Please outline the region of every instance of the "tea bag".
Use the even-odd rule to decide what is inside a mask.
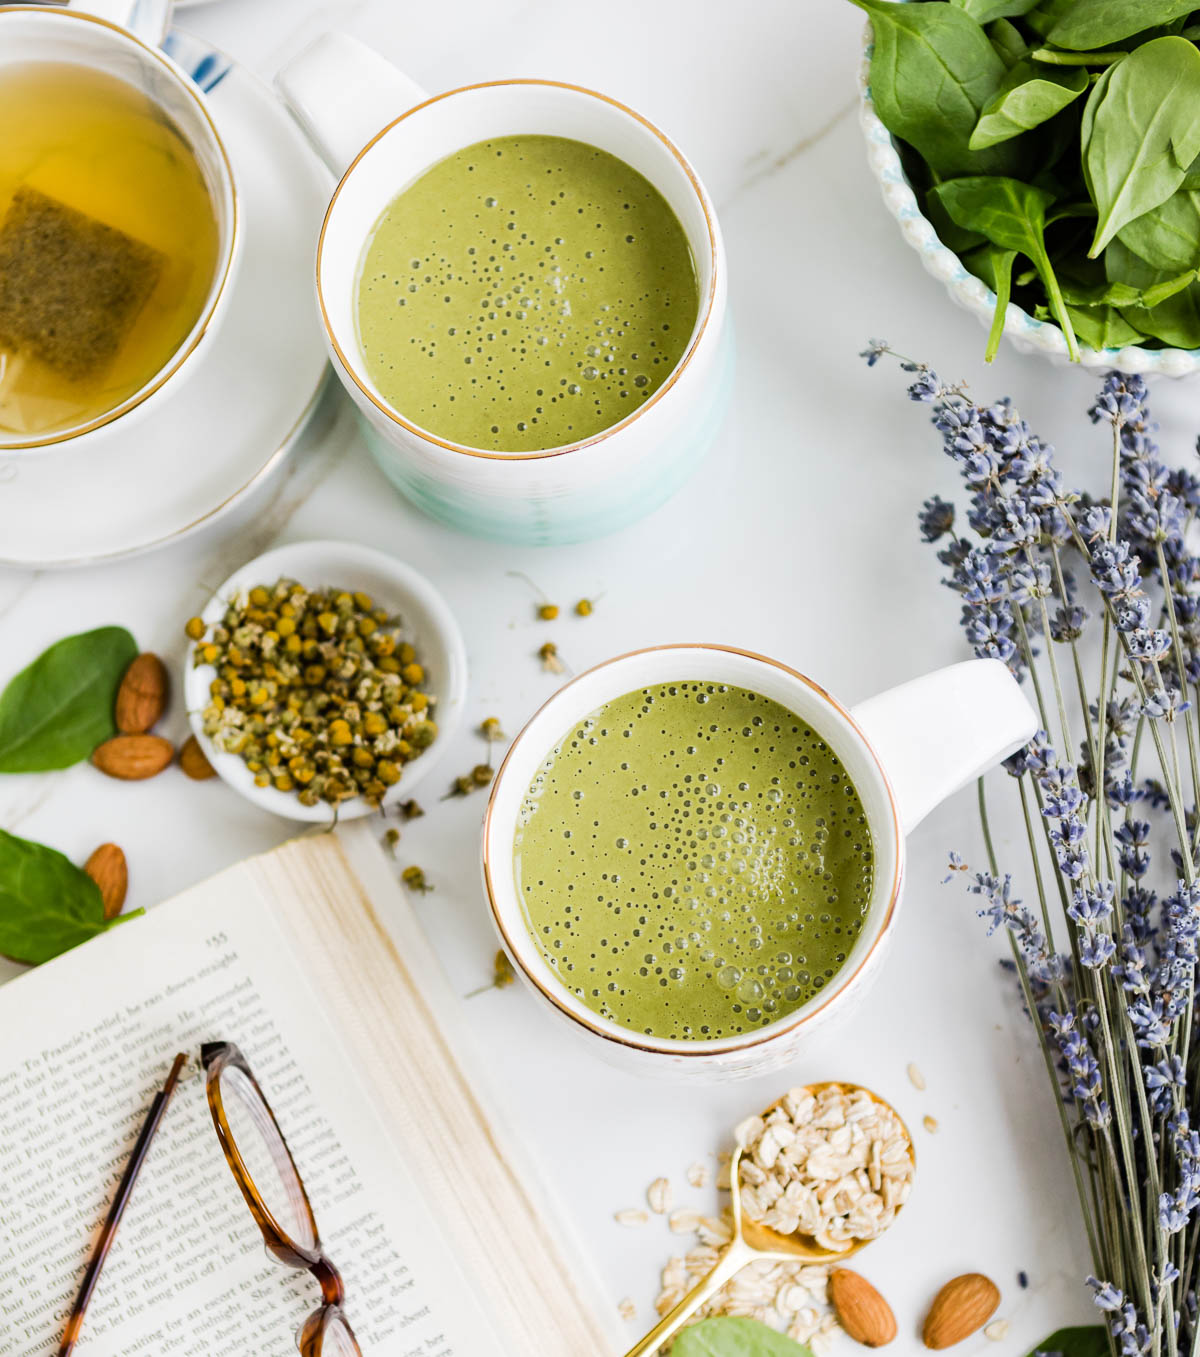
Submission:
[[[69,380],[84,381],[97,376],[110,363],[159,279],[165,260],[159,250],[27,186],[18,188],[0,228],[0,349],[32,355]]]

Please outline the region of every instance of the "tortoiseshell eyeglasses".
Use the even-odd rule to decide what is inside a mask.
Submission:
[[[344,1290],[340,1274],[324,1252],[309,1199],[285,1139],[267,1101],[237,1045],[217,1041],[200,1048],[210,1112],[230,1170],[262,1234],[268,1253],[286,1266],[310,1272],[321,1287],[322,1301],[296,1334],[301,1357],[363,1357],[343,1310]],[[68,1357],[78,1340],[84,1315],[134,1184],[187,1059],[179,1055],[164,1087],[154,1100],[89,1263],[57,1357]]]

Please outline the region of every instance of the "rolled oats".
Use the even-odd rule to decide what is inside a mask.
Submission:
[[[634,1302],[630,1297],[625,1297],[618,1304],[618,1311],[620,1318],[628,1322],[635,1320],[637,1315],[637,1310]]]
[[[706,1165],[698,1161],[689,1166],[686,1172],[686,1179],[690,1186],[696,1189],[701,1189],[708,1185],[709,1177],[709,1171]]]
[[[910,1063],[907,1067],[907,1074],[910,1081],[917,1090],[924,1091],[927,1086],[924,1075],[915,1063]]]
[[[651,1210],[657,1214],[664,1215],[670,1210],[672,1199],[672,1193],[669,1181],[666,1177],[659,1177],[653,1181],[647,1189],[646,1198]]]
[[[631,1227],[641,1226],[648,1222],[649,1216],[645,1211],[638,1208],[627,1208],[616,1212],[613,1219],[622,1226]]]

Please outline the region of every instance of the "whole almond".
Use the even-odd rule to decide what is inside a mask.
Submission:
[[[881,1347],[891,1342],[896,1337],[897,1325],[893,1312],[887,1302],[871,1283],[858,1273],[844,1268],[837,1268],[830,1273],[828,1285],[830,1302],[843,1329],[855,1341],[867,1347]]]
[[[128,666],[120,683],[115,701],[115,719],[118,731],[124,734],[144,734],[161,718],[166,707],[168,690],[167,671],[161,659],[153,653],[145,652],[138,655]]]
[[[106,775],[123,780],[142,780],[155,776],[171,763],[175,753],[173,744],[163,737],[147,734],[130,734],[113,737],[99,746],[92,754],[92,763]]]
[[[97,886],[102,897],[105,920],[111,920],[120,914],[126,896],[128,884],[128,873],[125,855],[120,847],[113,843],[105,843],[95,849],[86,862],[84,870]]]
[[[196,737],[192,734],[179,749],[179,762],[183,772],[192,780],[205,780],[216,776],[216,772],[206,756]]]
[[[971,1272],[946,1283],[935,1298],[923,1326],[923,1340],[927,1348],[938,1350],[953,1346],[981,1328],[996,1310],[1001,1298],[1000,1291],[987,1276]]]

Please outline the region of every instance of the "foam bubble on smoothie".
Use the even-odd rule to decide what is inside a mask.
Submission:
[[[524,797],[514,846],[517,883],[531,934],[558,978],[593,1010],[633,1030],[663,1037],[721,1038],[774,1022],[820,993],[846,961],[868,910],[873,880],[873,845],[860,798],[840,761],[815,730],[779,704],[749,690],[695,681],[649,687],[610,702],[571,729],[540,767]]]

